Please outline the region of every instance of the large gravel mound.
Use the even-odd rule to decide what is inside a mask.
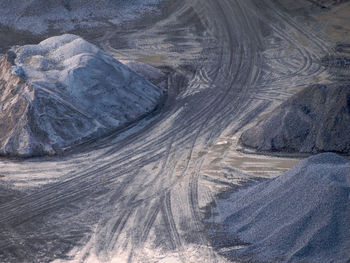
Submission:
[[[243,145],[254,148],[260,151],[300,152],[305,153],[329,152],[350,153],[350,85],[333,86],[315,85],[306,88],[289,99],[278,107],[266,118],[262,120],[255,126],[242,133],[240,141]]]
[[[338,155],[331,153],[323,153],[304,160],[289,171],[274,179],[236,193],[231,197],[232,205],[224,209],[229,209],[233,213],[224,220],[227,232],[234,233],[241,241],[251,244],[236,252],[240,255],[245,255],[250,259],[266,262],[330,262],[343,263],[350,262],[350,163]]]
[[[0,0],[0,24],[6,25],[17,29],[30,31],[34,33],[43,33],[49,29],[60,30],[66,31],[75,29],[77,26],[85,28],[100,26],[108,26],[109,23],[117,24],[123,21],[131,19],[138,16],[142,13],[151,10],[155,10],[154,6],[159,0],[80,0],[18,0],[14,1],[10,0]]]
[[[15,46],[0,61],[0,89],[1,93],[0,104],[2,110],[0,114],[0,155],[27,156],[47,154],[54,154],[85,139],[103,135],[141,117],[155,108],[163,98],[163,91],[155,86],[135,72],[105,53],[97,47],[74,35],[65,35],[50,38],[37,45]]]

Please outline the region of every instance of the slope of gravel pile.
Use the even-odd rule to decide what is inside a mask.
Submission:
[[[270,181],[263,182],[245,190],[239,191],[231,196],[229,205],[219,207],[220,211],[231,211],[224,221],[226,232],[234,234],[240,240],[248,245],[236,251],[239,256],[244,255],[248,259],[266,262],[349,262],[350,256],[350,163],[338,155],[331,153],[323,153],[304,160],[284,174]]]

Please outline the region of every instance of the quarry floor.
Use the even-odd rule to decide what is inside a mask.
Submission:
[[[295,165],[302,157],[277,157],[241,152],[237,144],[240,133],[297,91],[310,83],[329,83],[329,74],[319,61],[323,56],[334,53],[335,45],[349,38],[347,34],[346,14],[350,9],[348,3],[325,11],[307,1],[285,1],[275,0],[164,0],[160,5],[160,12],[143,16],[139,19],[108,28],[77,30],[73,32],[96,44],[118,59],[143,61],[169,73],[168,96],[165,105],[154,114],[120,132],[84,145],[79,149],[61,156],[20,160],[0,159],[0,262],[225,262],[229,261],[213,245],[213,236],[209,235],[206,221],[211,215],[210,205],[215,205],[215,199],[224,192],[233,191],[243,184],[277,176]],[[50,32],[39,37],[0,27],[1,51],[12,45],[36,42],[58,32]],[[332,16],[331,12],[339,12]]]

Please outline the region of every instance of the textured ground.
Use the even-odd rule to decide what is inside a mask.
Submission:
[[[221,236],[209,236],[208,231],[212,229],[202,220],[212,212],[206,206],[216,199],[217,194],[225,190],[234,191],[242,182],[256,180],[255,176],[274,177],[294,165],[295,160],[242,154],[235,151],[237,139],[241,129],[310,83],[327,81],[329,74],[320,62],[322,57],[333,53],[336,44],[323,30],[325,24],[303,18],[311,10],[327,12],[307,1],[234,0],[211,0],[189,1],[162,1],[159,14],[143,17],[141,21],[121,25],[113,28],[81,32],[85,38],[101,47],[108,53],[122,60],[135,60],[151,64],[171,71],[168,100],[161,111],[124,132],[84,146],[79,151],[60,158],[34,159],[21,162],[1,160],[1,196],[8,196],[0,200],[0,262],[114,262],[226,262],[223,252],[232,245],[226,243],[218,248],[212,243]],[[23,42],[20,34],[13,38]]]

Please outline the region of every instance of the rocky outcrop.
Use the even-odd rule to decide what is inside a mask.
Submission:
[[[247,262],[334,262],[345,263],[350,261],[350,229],[349,225],[350,219],[350,162],[332,153],[323,153],[304,160],[289,171],[275,179],[258,184],[250,188],[235,193],[230,199],[231,203],[221,208],[232,213],[224,221],[225,233],[231,233],[242,241],[243,247],[235,250],[234,254],[247,259]]]
[[[350,85],[336,85],[314,85],[306,88],[289,99],[274,110],[271,114],[243,133],[240,138],[240,143],[244,146],[254,148],[260,151],[273,151],[290,152],[313,153],[330,151],[342,153],[346,154],[350,153]]]
[[[48,154],[54,154],[90,138],[101,136],[137,119],[154,110],[163,98],[163,91],[124,65],[105,53],[97,47],[74,35],[65,35],[50,38],[37,45],[15,46],[0,61],[0,89],[1,93],[0,104],[0,154],[14,156],[28,156]]]

